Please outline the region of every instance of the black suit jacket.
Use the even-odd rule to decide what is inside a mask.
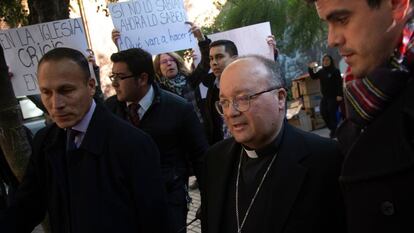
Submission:
[[[201,83],[207,87],[207,93],[205,99],[201,99],[201,95],[198,99],[198,106],[201,112],[203,120],[203,123],[209,144],[212,145],[219,141],[223,140],[224,135],[223,134],[223,119],[218,113],[215,107],[215,102],[219,100],[219,90],[216,86],[215,82],[216,78],[212,72],[208,74],[198,76],[198,79],[194,79],[197,86]]]
[[[184,99],[170,92],[164,90],[153,84],[155,97],[152,104],[141,119],[139,127],[141,129],[150,135],[157,145],[160,152],[162,172],[168,195],[168,202],[175,204],[186,205],[186,193],[184,187],[188,179],[188,164],[190,161],[198,181],[202,183],[201,171],[203,167],[203,158],[208,145],[204,132],[195,112],[193,106]],[[125,102],[119,102],[114,95],[106,100],[106,106],[114,113],[127,121],[127,110]]]
[[[38,132],[34,139],[34,149],[23,181],[10,208],[0,218],[0,226],[1,232],[20,233],[28,233],[43,220],[46,210],[49,214],[50,222],[53,233],[64,233],[66,228],[64,224],[71,223],[71,232],[82,233],[106,233],[159,232],[165,220],[165,193],[162,183],[159,162],[159,153],[154,143],[149,136],[112,115],[104,107],[97,105],[83,140],[78,150],[71,154],[67,162],[67,171],[62,164],[65,153],[65,142],[66,132],[54,124]]]
[[[344,209],[339,187],[338,180],[342,160],[336,145],[333,141],[301,131],[287,124],[284,128],[284,133],[276,160],[272,167],[273,173],[270,177],[273,190],[267,211],[263,214],[265,221],[264,232],[280,233],[284,232],[307,233],[313,232],[318,233],[345,232]],[[203,233],[220,233],[226,223],[222,221],[223,217],[227,187],[234,184],[229,183],[230,172],[237,162],[242,148],[232,137],[216,144],[207,151],[206,160],[204,191],[202,197],[202,225]]]

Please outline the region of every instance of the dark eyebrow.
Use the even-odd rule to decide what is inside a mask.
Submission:
[[[341,10],[336,10],[328,14],[326,18],[326,21],[334,21],[341,17],[346,16],[351,14],[351,11],[346,9],[339,9]]]
[[[111,72],[111,75],[123,75],[126,74],[122,72],[118,73],[115,73]]]

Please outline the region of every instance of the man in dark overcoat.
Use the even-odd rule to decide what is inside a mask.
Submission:
[[[112,233],[161,232],[165,219],[165,192],[162,183],[159,162],[159,153],[156,146],[149,136],[114,116],[102,106],[97,105],[92,98],[95,92],[95,81],[91,78],[87,60],[81,52],[67,48],[58,48],[47,52],[39,62],[38,71],[38,80],[42,101],[55,123],[39,131],[35,136],[33,152],[24,178],[9,208],[0,214],[0,228],[2,233],[30,233],[44,218],[47,212],[50,220],[51,232],[56,233]]]

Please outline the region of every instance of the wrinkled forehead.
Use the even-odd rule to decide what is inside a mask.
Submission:
[[[241,93],[247,93],[255,90],[267,85],[268,81],[266,75],[267,75],[267,71],[263,64],[258,62],[253,59],[243,59],[232,63],[225,69],[221,77],[220,84],[220,89],[225,89],[225,93],[230,92],[229,94],[233,95],[237,95]]]

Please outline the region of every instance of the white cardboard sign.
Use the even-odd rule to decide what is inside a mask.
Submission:
[[[125,50],[131,48],[141,48],[154,55],[162,53],[176,51],[191,48],[196,45],[196,40],[189,30],[189,25],[185,24],[187,17],[184,6],[183,0],[138,0],[125,2],[108,4],[114,26],[122,34],[118,42],[118,46],[120,50]]]
[[[213,41],[224,39],[233,41],[236,45],[238,50],[239,55],[256,54],[261,55],[273,60],[274,58],[274,53],[272,48],[268,45],[266,41],[267,37],[271,35],[271,28],[269,22],[261,23],[240,28],[230,30],[209,35],[207,36]]]
[[[86,48],[88,48],[84,30],[82,23],[81,18],[68,19],[33,25],[24,27],[5,30],[0,30],[0,44],[3,48],[6,60],[10,70],[13,74],[12,81],[13,88],[16,96],[39,94],[37,79],[37,66],[39,61],[44,54],[54,48],[61,47],[68,47],[79,50],[87,56]]]

